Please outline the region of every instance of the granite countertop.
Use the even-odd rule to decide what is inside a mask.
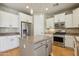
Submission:
[[[16,35],[20,35],[20,33],[18,32],[15,32],[11,33],[0,33],[0,36],[5,36]]]
[[[28,42],[30,42],[34,44],[42,41],[47,40],[51,38],[52,38],[52,36],[40,35],[36,36],[28,36],[23,38]]]
[[[34,45],[42,41],[47,40],[53,37],[51,35],[51,37],[43,35],[40,35],[36,36],[28,36],[23,38],[20,42],[20,48],[22,48],[22,52],[23,54],[22,55],[32,56],[33,54],[33,45]],[[24,46],[24,50],[23,48]],[[21,47],[21,45],[22,45],[22,46]]]
[[[79,33],[66,33],[65,35],[77,36],[79,36]]]

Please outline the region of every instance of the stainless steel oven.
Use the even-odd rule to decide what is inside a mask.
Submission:
[[[65,35],[59,34],[54,34],[53,37],[53,41],[54,45],[64,47],[65,45]]]
[[[54,26],[56,30],[56,31],[53,35],[53,39],[54,45],[60,46],[63,47],[65,46],[64,42],[65,44],[64,40],[65,42],[65,33],[66,35],[65,30],[65,22],[56,22],[54,25]]]

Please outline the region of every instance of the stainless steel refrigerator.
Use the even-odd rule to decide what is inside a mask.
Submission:
[[[22,38],[27,36],[31,36],[32,31],[31,30],[31,23],[23,22],[21,22],[21,36]]]

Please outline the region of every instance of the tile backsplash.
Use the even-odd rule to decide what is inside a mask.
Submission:
[[[17,28],[12,28],[4,27],[0,27],[0,33],[10,33],[19,32],[19,29]]]
[[[66,33],[79,33],[79,28],[69,28],[71,29],[66,29]]]

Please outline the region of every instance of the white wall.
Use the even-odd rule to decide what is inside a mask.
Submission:
[[[34,15],[34,35],[43,35],[44,33],[44,15],[40,14],[38,15]]]

